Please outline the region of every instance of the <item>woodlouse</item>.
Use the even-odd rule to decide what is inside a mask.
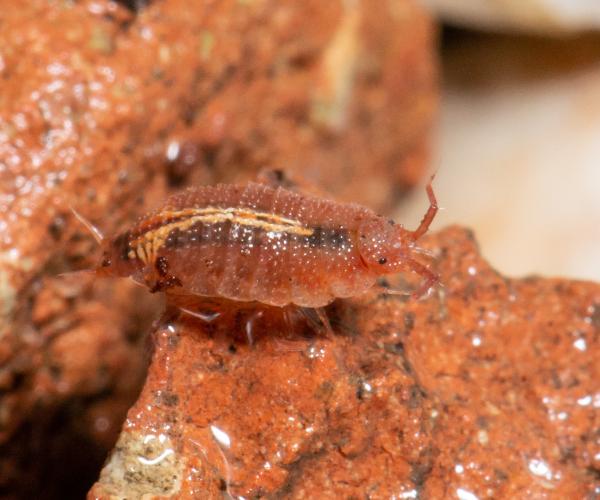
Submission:
[[[337,202],[266,184],[249,183],[245,185],[221,185],[192,187],[167,199],[163,206],[141,219],[125,232],[103,242],[103,259],[96,273],[107,276],[129,276],[155,291],[163,291],[172,296],[178,295],[216,297],[245,302],[255,301],[274,306],[294,305],[307,308],[321,308],[335,299],[359,295],[372,287],[380,276],[411,270],[424,277],[424,283],[414,294],[419,297],[438,281],[437,276],[414,258],[418,239],[426,232],[438,209],[431,183],[426,187],[430,205],[418,228],[412,231],[357,204]]]

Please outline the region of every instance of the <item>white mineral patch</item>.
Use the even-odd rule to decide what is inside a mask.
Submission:
[[[107,493],[122,498],[140,498],[145,495],[168,496],[176,495],[181,486],[184,463],[176,452],[171,440],[166,434],[145,434],[124,431],[121,435],[110,458],[101,473],[99,483]]]

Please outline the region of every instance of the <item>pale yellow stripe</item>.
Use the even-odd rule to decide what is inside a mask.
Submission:
[[[258,218],[266,222],[288,226],[294,226],[303,227],[302,223],[297,220],[284,217],[279,215],[266,212],[260,212],[245,208],[229,207],[225,208],[211,207],[204,207],[202,208],[191,208],[178,211],[166,211],[160,214],[166,218],[172,218],[198,216],[212,215],[231,214],[235,217],[246,218]]]
[[[170,232],[176,229],[184,231],[196,223],[215,224],[228,221],[242,226],[259,228],[267,232],[292,234],[304,236],[309,236],[313,234],[313,229],[305,227],[299,221],[264,212],[256,212],[248,209],[238,208],[224,208],[206,207],[202,208],[187,209],[179,211],[168,211],[160,215],[166,218],[180,218],[185,217],[185,219],[166,224],[154,230],[147,232],[132,242],[132,246],[137,246],[136,253],[146,263],[154,261],[158,251],[164,243]],[[130,251],[130,258],[136,257]]]

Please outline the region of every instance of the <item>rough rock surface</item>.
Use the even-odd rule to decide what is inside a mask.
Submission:
[[[0,495],[65,498],[96,476],[104,451],[111,446],[126,408],[134,399],[144,374],[144,343],[140,335],[160,309],[156,302],[126,282],[94,284],[84,276],[55,279],[57,273],[92,265],[95,244],[69,212],[72,206],[108,233],[125,224],[148,205],[158,202],[168,190],[190,183],[243,179],[265,166],[291,169],[347,198],[382,207],[419,178],[427,153],[428,132],[436,101],[435,66],[430,18],[411,0],[400,0],[382,6],[375,0],[352,2],[241,1],[203,2],[184,0],[144,2],[5,0],[0,11],[0,261]],[[143,6],[137,13],[126,4]]]
[[[222,310],[222,316],[208,323],[173,309],[167,311],[153,332],[155,349],[147,380],[138,401],[130,410],[117,445],[88,498],[221,498],[226,492],[236,498],[529,498],[544,499],[593,498],[600,493],[600,285],[543,278],[509,279],[498,274],[482,259],[470,233],[459,228],[451,228],[424,238],[424,246],[433,252],[443,286],[426,300],[416,301],[402,296],[372,295],[335,303],[327,309],[335,331],[331,336],[313,335],[298,323],[292,330],[271,311],[254,318],[249,310],[238,313]],[[248,317],[254,340],[250,345],[245,338]],[[408,288],[416,283],[410,275],[407,282],[396,285]],[[219,311],[208,303],[203,310]]]

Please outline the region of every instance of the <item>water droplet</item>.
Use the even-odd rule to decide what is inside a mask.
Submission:
[[[590,405],[592,401],[592,396],[590,395],[585,395],[587,396],[582,397],[577,400],[577,404],[584,407]]]
[[[166,154],[167,160],[171,161],[175,161],[179,155],[180,150],[180,146],[178,141],[172,141],[168,144]]]
[[[217,427],[211,424],[210,429],[213,436],[221,445],[226,447],[228,449],[231,445],[231,440],[227,433]]]
[[[573,342],[573,346],[580,351],[584,352],[585,351],[587,350],[587,344],[584,338],[579,338]]]
[[[418,497],[417,490],[413,489],[414,490],[410,490],[403,492],[401,492],[398,496],[399,499],[415,499]]]
[[[476,495],[471,492],[467,490],[462,488],[458,488],[456,491],[457,497],[461,500],[479,500],[479,499]]]
[[[539,477],[542,477],[548,480],[552,480],[552,474],[550,469],[548,465],[542,460],[537,459],[533,459],[529,461],[528,468],[531,473]]]

